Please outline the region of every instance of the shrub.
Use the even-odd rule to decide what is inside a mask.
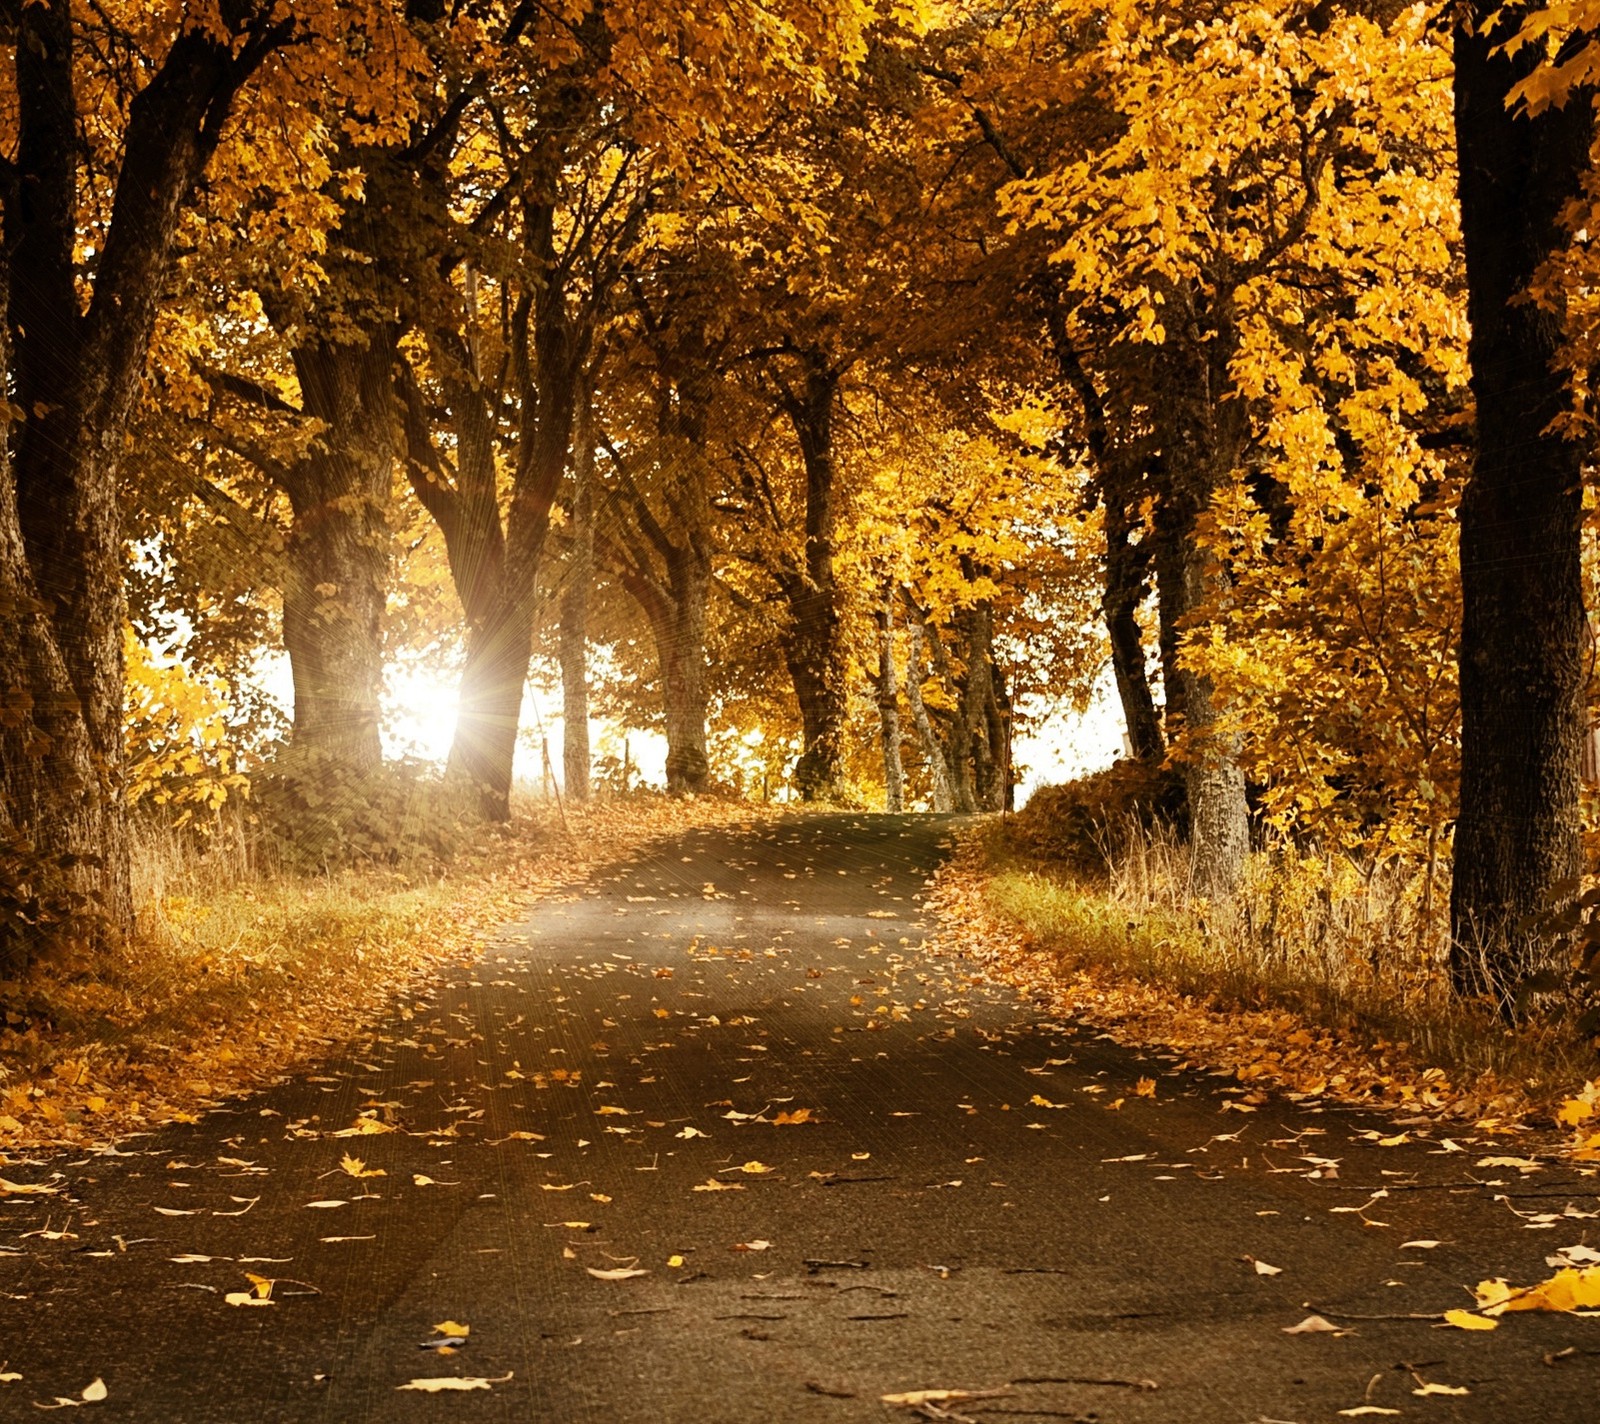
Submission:
[[[1186,835],[1187,819],[1182,774],[1171,768],[1154,768],[1140,761],[1122,760],[1105,770],[1062,785],[1036,789],[1022,811],[1008,821],[1008,841],[1012,849],[1038,860],[1058,862],[1080,872],[1103,874],[1131,842],[1162,826]]]

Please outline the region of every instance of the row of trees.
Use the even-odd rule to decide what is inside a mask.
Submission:
[[[294,670],[289,764],[354,786],[377,768],[384,659],[398,644],[460,639],[460,710],[449,773],[504,818],[529,658],[548,650],[563,672],[569,788],[588,785],[588,699],[649,691],[675,791],[709,784],[717,732],[798,733],[797,790],[819,800],[861,783],[870,734],[886,803],[999,809],[1009,797],[1011,725],[1028,692],[1086,696],[1107,648],[1135,756],[1183,767],[1198,888],[1220,900],[1237,889],[1258,811],[1286,833],[1371,856],[1453,854],[1454,982],[1509,1005],[1539,952],[1523,923],[1581,869],[1577,765],[1589,688],[1582,557],[1592,106],[1584,93],[1588,16],[1462,6],[1445,17],[1391,0],[1021,0],[1005,5],[736,0],[713,14],[599,0],[362,0],[352,3],[0,0],[5,437],[0,481],[0,775],[9,963],[22,963],[43,921],[96,911],[104,945],[130,930],[123,629],[172,639],[244,709],[258,651],[279,644]]]

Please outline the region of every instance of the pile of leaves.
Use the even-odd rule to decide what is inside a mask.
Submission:
[[[735,802],[644,796],[568,809],[566,823],[556,817],[518,822],[500,839],[441,875],[417,880],[374,866],[335,877],[243,892],[261,911],[244,934],[207,932],[215,905],[175,902],[165,907],[169,942],[132,947],[122,977],[76,975],[48,985],[48,999],[62,1010],[57,1028],[38,1023],[0,1024],[0,1163],[8,1150],[97,1145],[172,1122],[191,1121],[217,1102],[267,1086],[314,1061],[390,1011],[398,997],[448,964],[474,958],[488,935],[591,867],[631,854],[650,840],[695,826],[743,821],[753,813]]]

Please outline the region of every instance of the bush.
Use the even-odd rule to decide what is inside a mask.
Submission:
[[[474,812],[474,798],[445,785],[436,768],[410,761],[391,762],[367,776],[353,776],[314,759],[298,758],[291,753],[252,780],[251,826],[259,860],[267,867],[293,872],[323,872],[361,864],[436,867],[454,858],[481,824]]]
[[[1182,836],[1187,834],[1187,812],[1181,772],[1171,768],[1154,768],[1140,761],[1122,760],[1105,770],[1062,785],[1036,789],[1022,811],[1008,821],[1008,845],[1018,853],[1043,861],[1058,862],[1078,871],[1102,875],[1135,838],[1141,838],[1159,827],[1170,827]]]

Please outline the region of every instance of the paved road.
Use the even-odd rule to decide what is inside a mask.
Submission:
[[[1334,1421],[1362,1406],[1418,1420],[1594,1420],[1600,1319],[1521,1315],[1482,1335],[1394,1317],[1470,1304],[1465,1286],[1487,1275],[1542,1279],[1547,1254],[1600,1239],[1600,1182],[1561,1169],[1474,1168],[1489,1149],[1416,1124],[1398,1147],[1363,1138],[1400,1132],[1391,1122],[1273,1102],[1230,1112],[1231,1083],[1127,1052],[923,952],[917,896],[950,827],[929,818],[816,814],[737,831],[699,831],[612,870],[535,916],[322,1072],[110,1156],[5,1169],[13,1180],[57,1182],[67,1194],[0,1201],[0,1373],[0,1418],[36,1418],[33,1405],[105,1381],[105,1419],[165,1421],[594,1421],[599,1424],[841,1423],[922,1416],[879,1402],[884,1393],[949,1388],[1008,1392],[944,1406],[953,1418],[1112,1421]],[[397,1387],[434,1376],[495,1380],[489,1390],[433,1395]],[[448,1357],[422,1347],[446,1320],[470,1325],[467,1345]],[[1313,1301],[1349,1333],[1288,1335]],[[246,1273],[272,1281],[270,1306],[228,1305],[228,1294],[255,1290]],[[1414,1395],[1424,1382],[1468,1389],[1468,1395]],[[340,1167],[347,1154],[381,1175],[356,1178]]]

